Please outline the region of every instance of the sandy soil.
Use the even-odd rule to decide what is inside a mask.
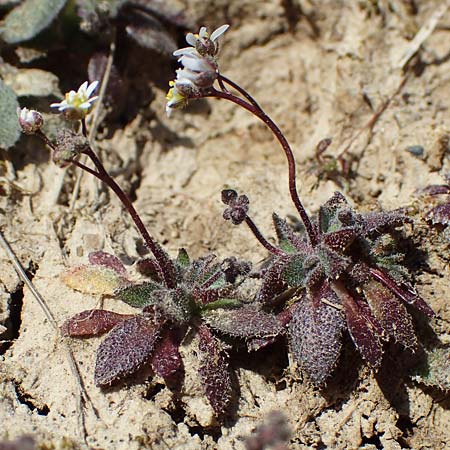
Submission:
[[[372,129],[363,128],[382,104],[397,91],[406,76],[399,64],[416,33],[443,1],[287,1],[300,15],[290,25],[280,1],[210,1],[186,0],[186,9],[195,22],[213,27],[230,22],[221,53],[221,72],[248,89],[285,132],[298,159],[299,190],[309,212],[313,213],[336,190],[342,190],[353,204],[362,210],[407,207],[417,222],[407,233],[424,256],[415,275],[418,290],[439,315],[431,324],[443,342],[450,342],[450,312],[447,287],[450,274],[447,243],[437,231],[429,229],[422,217],[429,205],[415,191],[431,183],[442,183],[441,174],[450,170],[448,149],[441,144],[448,132],[450,100],[448,26],[450,18],[449,10],[412,62],[406,81]],[[8,258],[0,250],[0,323],[19,329],[0,361],[0,438],[9,439],[32,433],[44,449],[244,449],[243,441],[271,410],[282,409],[292,427],[291,449],[444,449],[449,440],[450,400],[445,394],[405,379],[394,370],[402,354],[394,349],[377,376],[364,367],[350,347],[330,387],[320,392],[294,368],[276,369],[277,357],[269,352],[235,364],[241,390],[236,415],[222,426],[218,426],[194,376],[187,378],[180,397],[183,408],[175,405],[172,393],[157,377],[102,393],[93,383],[94,353],[101,339],[62,341],[28,290],[22,286]],[[220,189],[231,186],[250,195],[252,216],[267,236],[273,236],[270,213],[295,214],[288,194],[286,162],[272,136],[258,120],[226,101],[197,102],[168,120],[164,112],[165,92],[154,88],[155,100],[125,128],[98,137],[97,144],[108,166],[118,174],[116,179],[135,194],[135,204],[152,233],[173,255],[182,245],[195,257],[211,251],[221,257],[237,254],[256,263],[266,256],[246,228],[235,228],[221,219]],[[63,171],[50,163],[47,152],[34,139],[22,139],[19,154],[12,158],[21,192],[13,187],[0,198],[0,223],[8,240],[60,324],[74,313],[100,305],[101,300],[71,291],[58,278],[65,268],[86,262],[89,251],[105,249],[131,263],[142,249],[138,234],[114,197],[110,198],[86,176],[73,212],[67,208],[77,171]],[[326,154],[337,156],[353,140],[346,156],[354,159],[351,177],[319,178],[314,153],[316,144],[326,136],[334,139]],[[90,400],[84,404],[84,426],[78,409],[79,391],[67,359],[67,343],[73,351]],[[127,309],[113,299],[104,300],[105,308],[120,312]],[[422,145],[425,154],[419,158],[406,150],[413,145]],[[187,344],[182,352],[195,368],[193,352]]]

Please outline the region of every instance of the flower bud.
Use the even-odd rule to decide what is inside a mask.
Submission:
[[[19,124],[25,134],[34,134],[42,128],[44,122],[42,114],[35,110],[30,110],[26,108],[21,108],[23,109],[18,108],[17,112]]]

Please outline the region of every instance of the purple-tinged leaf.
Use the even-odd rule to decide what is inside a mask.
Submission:
[[[83,265],[71,269],[61,275],[62,281],[69,287],[82,293],[104,295],[113,295],[116,289],[120,288],[128,283],[126,279],[119,275],[116,271],[106,267],[90,265]]]
[[[251,270],[252,266],[250,262],[239,260],[233,256],[228,258],[224,259],[221,265],[221,270],[225,277],[225,281],[228,283],[234,284],[236,280],[239,276],[244,276],[248,274]]]
[[[292,307],[292,318],[289,324],[290,347],[294,360],[298,361],[303,369],[315,384],[319,385],[324,383],[331,373],[337,362],[342,347],[341,338],[344,322],[342,314],[339,310],[339,300],[325,283],[320,290],[312,295],[306,295]],[[335,307],[325,304],[323,300],[338,305]]]
[[[376,368],[380,366],[383,354],[383,349],[381,341],[383,330],[381,326],[377,321],[366,304],[359,299],[357,300],[348,293],[344,285],[338,282],[333,282],[333,289],[339,297],[344,308],[348,329],[352,339],[362,356],[372,368]]]
[[[155,350],[157,344],[162,337],[164,326],[166,321],[145,315],[138,315],[122,322],[115,327],[107,336],[98,348],[94,379],[97,386],[106,386],[134,373],[145,363],[150,359]]]
[[[433,195],[431,196],[445,194],[450,194],[450,186],[444,185],[430,185],[420,190],[420,192],[426,195]]]
[[[283,327],[275,315],[269,314],[254,306],[245,306],[235,309],[217,309],[206,313],[202,316],[208,325],[215,330],[233,337],[248,338],[277,336],[282,333]]]
[[[328,247],[321,243],[317,248],[317,255],[320,259],[320,262],[324,272],[331,279],[335,279],[350,268],[352,262],[351,258],[337,252]]]
[[[370,236],[384,233],[407,223],[413,223],[412,219],[405,215],[404,211],[400,210],[394,210],[396,211],[384,212],[371,212],[364,214],[363,229],[364,235],[370,235]]]
[[[450,225],[450,202],[439,205],[435,207],[427,213],[426,218],[434,224]]]
[[[96,265],[106,267],[113,270],[118,274],[122,276],[126,277],[127,273],[126,269],[121,260],[115,256],[111,254],[101,251],[97,251],[95,252],[91,252],[88,256],[89,261],[92,265]]]
[[[138,272],[156,282],[161,282],[162,280],[158,263],[154,258],[145,258],[140,260],[136,264],[136,268]]]
[[[196,287],[192,290],[192,294],[196,301],[200,304],[206,305],[217,301],[221,299],[226,298],[232,299],[235,295],[235,287],[231,286],[225,286],[220,288],[215,288],[203,289],[203,287]]]
[[[357,230],[353,227],[348,227],[336,231],[324,234],[322,238],[325,245],[333,250],[340,252],[344,251],[354,240],[357,236]]]
[[[154,371],[164,379],[172,378],[183,369],[183,362],[179,350],[180,340],[178,330],[169,330],[157,345],[151,359],[151,364]]]
[[[252,352],[253,351],[257,351],[270,345],[274,343],[278,338],[278,336],[268,336],[270,337],[253,338],[247,339],[247,347],[248,351]],[[279,313],[276,317],[280,324],[283,329],[278,335],[285,334],[285,330],[292,318],[292,314],[293,306],[292,306]]]
[[[344,196],[339,192],[335,192],[333,196],[323,205],[320,207],[318,217],[318,228],[321,233],[326,233],[332,231],[337,231],[339,222],[339,211],[343,209],[351,211],[348,203]]]
[[[410,304],[429,317],[434,317],[435,313],[431,308],[415,291],[412,287],[407,285],[404,283],[399,283],[386,273],[380,270],[374,268],[370,268],[370,272],[373,278],[377,280],[382,284],[389,289],[399,298],[409,304]]]
[[[269,268],[265,271],[262,284],[258,292],[257,297],[257,301],[263,305],[267,305],[282,292],[284,291],[287,286],[282,275],[282,273],[287,263],[287,260],[278,258]]]
[[[197,334],[199,339],[200,363],[199,374],[205,394],[209,401],[216,415],[219,416],[226,413],[230,405],[232,397],[232,386],[228,358],[222,348],[219,340],[213,336],[207,326],[201,325],[198,329]]]
[[[77,314],[64,322],[60,329],[62,334],[66,336],[76,337],[89,336],[94,336],[108,332],[118,324],[134,316],[131,315],[119,314],[111,311],[99,309],[93,309],[91,310],[86,310]]]
[[[275,212],[272,216],[274,226],[281,249],[288,253],[295,252],[299,251],[306,254],[310,249],[307,241],[298,234],[294,232],[285,219],[281,219]]]
[[[395,341],[401,344],[406,348],[415,349],[418,344],[411,318],[404,305],[394,295],[391,291],[378,282],[371,281],[364,286],[364,293],[373,314],[384,330],[388,335],[393,337]]]

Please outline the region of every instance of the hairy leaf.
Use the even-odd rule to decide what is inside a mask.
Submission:
[[[417,309],[429,317],[434,317],[435,313],[431,308],[417,293],[411,286],[405,283],[399,283],[386,273],[378,269],[370,268],[370,272],[373,278],[377,280],[382,284],[389,289],[399,298],[409,304],[413,305]]]
[[[157,343],[161,339],[165,323],[162,319],[158,320],[155,318],[144,315],[139,315],[131,318],[120,323],[111,331],[100,345],[97,354],[94,379],[97,386],[104,386],[109,385],[118,380],[134,373],[151,357],[155,350]]]
[[[190,258],[187,252],[184,248],[180,248],[178,254],[176,261],[178,265],[184,268],[186,268],[189,266],[190,262]]]
[[[311,256],[298,253],[289,257],[288,261],[282,273],[283,278],[289,286],[297,287],[305,287],[312,272],[315,270],[319,263],[319,259],[314,255]]]
[[[412,219],[405,215],[404,210],[397,210],[386,212],[385,211],[379,212],[371,212],[364,214],[364,227],[363,231],[364,235],[371,235],[381,234],[403,225],[406,223],[413,223]]]
[[[154,298],[154,292],[161,289],[161,285],[155,282],[149,281],[144,283],[127,286],[117,290],[116,293],[117,298],[133,307],[142,308],[148,305],[153,304],[158,301]]]
[[[320,259],[320,262],[324,272],[331,279],[335,279],[339,276],[344,272],[347,271],[351,264],[351,258],[341,254],[329,248],[323,244],[319,244],[317,248],[317,254]]]
[[[283,275],[283,271],[287,263],[286,259],[282,260],[283,259],[277,258],[272,264],[265,272],[263,277],[263,281],[257,295],[257,301],[263,305],[267,305],[287,287]]]
[[[380,366],[383,354],[383,349],[381,339],[383,333],[383,329],[372,314],[368,306],[361,301],[357,301],[350,295],[342,284],[338,283],[333,283],[333,288],[343,304],[348,328],[352,339],[362,356],[372,368],[376,368]]]
[[[216,415],[219,416],[227,412],[231,402],[232,396],[232,388],[231,377],[229,369],[228,357],[223,350],[219,341],[212,334],[206,325],[201,325],[198,329],[199,346],[200,354],[200,364],[199,373],[204,391]]]
[[[319,211],[318,220],[319,230],[321,233],[325,233],[337,231],[342,228],[342,223],[340,219],[339,212],[343,209],[351,211],[348,203],[344,196],[339,192],[335,192],[333,196],[323,205],[320,207]]]
[[[61,327],[61,332],[63,335],[75,337],[88,336],[93,336],[105,333],[109,331],[121,322],[134,316],[130,315],[119,314],[111,311],[98,309],[94,309],[92,310],[86,310],[77,314],[64,322],[64,323]]]
[[[421,193],[429,195],[433,195],[450,194],[450,185],[429,185],[421,190]]]
[[[157,261],[153,258],[145,258],[137,261],[136,266],[138,272],[156,282],[162,282],[160,271]]]
[[[324,234],[323,239],[324,244],[328,247],[335,251],[342,252],[354,241],[357,236],[357,230],[352,227],[346,227],[348,228],[343,228],[337,231]]]
[[[449,203],[445,203],[437,206],[428,212],[426,216],[427,220],[429,220],[434,224],[450,225],[450,201]]]
[[[272,216],[273,220],[274,226],[281,249],[288,253],[294,253],[298,251],[306,252],[307,248],[307,244],[305,240],[302,240],[302,238],[294,232],[285,219],[281,219],[275,212]]]
[[[0,31],[2,39],[11,44],[26,41],[34,37],[50,25],[50,24],[56,17],[64,6],[67,0],[25,0],[22,4],[13,9],[5,18]]]
[[[205,321],[214,329],[222,333],[235,337],[249,338],[256,337],[262,337],[277,336],[283,331],[283,327],[277,318],[273,315],[265,312],[252,305],[253,306],[245,306],[235,309],[219,309],[205,313],[203,316]]]
[[[113,270],[122,276],[126,277],[127,273],[125,267],[120,259],[113,255],[102,251],[98,251],[92,252],[88,255],[89,262],[93,265],[103,266]]]
[[[87,265],[83,265],[69,270],[61,275],[62,281],[71,288],[87,294],[113,295],[116,289],[120,288],[126,284],[126,280],[122,277],[118,275],[116,271],[106,267]]]
[[[413,371],[413,379],[426,385],[436,387],[441,390],[450,391],[450,347],[448,345],[425,351],[425,362]]]
[[[298,361],[302,367],[314,383],[319,385],[324,383],[331,373],[337,362],[342,345],[341,336],[344,325],[342,314],[337,308],[324,303],[323,299],[339,306],[339,301],[326,284],[314,295],[305,295],[292,309],[292,318],[289,325],[289,332],[290,346],[294,360]]]
[[[395,341],[407,348],[413,349],[417,348],[417,340],[411,318],[405,307],[386,287],[375,281],[371,281],[364,286],[364,292],[372,312],[377,320],[388,335],[393,337]]]
[[[179,334],[175,328],[165,333],[161,340],[157,345],[151,359],[151,364],[154,371],[163,378],[166,379],[173,377],[183,369],[183,362],[179,352],[180,338]]]

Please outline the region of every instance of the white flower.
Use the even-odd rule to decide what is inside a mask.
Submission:
[[[178,109],[184,107],[187,103],[187,96],[182,93],[182,88],[180,91],[178,86],[177,88],[176,81],[171,80],[169,83],[170,88],[166,95],[167,102],[166,107],[166,112],[169,117],[174,109]],[[184,80],[179,81],[187,86],[193,83],[186,79]]]
[[[175,57],[191,53],[195,51],[204,56],[206,55],[215,56],[219,50],[219,46],[217,40],[220,36],[226,32],[230,25],[226,24],[216,29],[210,37],[206,27],[201,27],[198,34],[188,33],[186,37],[186,41],[192,47],[188,47],[177,50],[173,53]]]
[[[17,112],[19,124],[21,127],[23,132],[27,134],[33,134],[40,130],[44,122],[42,114],[35,110],[30,110],[26,108],[17,108]]]
[[[177,50],[173,53],[184,68],[177,70],[177,75],[176,80],[169,82],[170,88],[166,96],[167,102],[166,107],[166,111],[169,117],[173,109],[177,109],[186,105],[189,98],[197,97],[207,89],[212,87],[218,76],[218,64],[215,57],[219,49],[217,39],[228,29],[229,25],[222,25],[209,36],[206,27],[202,27],[198,34],[189,33],[186,37],[186,41],[192,46]]]
[[[63,112],[69,120],[78,120],[83,118],[91,111],[93,104],[98,98],[98,96],[91,97],[91,96],[100,82],[95,81],[90,84],[86,81],[79,88],[77,92],[72,90],[65,94],[65,98],[62,102],[49,105],[54,108],[58,108],[59,112]]]

